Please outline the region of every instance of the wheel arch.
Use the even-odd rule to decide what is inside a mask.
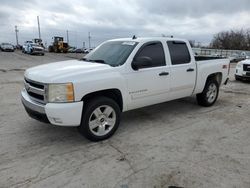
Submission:
[[[115,88],[111,88],[113,89],[108,89],[92,92],[87,94],[82,97],[81,101],[87,102],[88,101],[91,99],[92,99],[99,96],[103,96],[113,99],[119,106],[121,111],[123,111],[123,101],[122,94],[120,90]]]
[[[206,84],[208,80],[215,79],[218,83],[220,87],[222,80],[222,73],[220,72],[215,72],[217,73],[213,73],[209,75],[208,76],[206,80]]]

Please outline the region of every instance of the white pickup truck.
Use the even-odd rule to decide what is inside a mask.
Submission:
[[[143,107],[176,99],[194,95],[196,94],[198,103],[203,106],[210,106],[214,104],[217,99],[219,91],[219,86],[227,83],[229,70],[229,59],[201,57],[194,57],[189,42],[181,39],[160,37],[162,38],[127,38],[110,40],[103,43],[81,60],[72,60],[42,65],[25,70],[24,81],[25,86],[21,93],[22,98],[22,102],[28,114],[33,118],[56,125],[65,126],[78,126],[80,132],[90,140],[95,141],[106,139],[114,133],[119,125],[121,112]]]
[[[250,59],[246,59],[246,60],[241,61],[237,63],[235,73],[235,79],[238,80],[250,80]]]

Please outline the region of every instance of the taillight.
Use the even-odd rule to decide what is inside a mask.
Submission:
[[[230,72],[230,62],[228,65],[224,65],[223,64],[222,69],[228,69],[228,76]]]

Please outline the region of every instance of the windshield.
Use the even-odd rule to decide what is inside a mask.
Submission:
[[[139,42],[129,41],[112,41],[104,43],[95,50],[84,57],[83,60],[88,61],[100,63],[107,64],[111,66],[119,66],[125,63],[125,62],[130,54],[138,43]]]
[[[10,44],[4,44],[3,47],[13,48],[14,47]]]

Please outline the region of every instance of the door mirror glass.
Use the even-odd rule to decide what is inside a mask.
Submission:
[[[142,56],[134,58],[133,62],[132,63],[132,67],[134,70],[138,70],[142,68],[151,67],[152,65],[152,58],[145,56]]]

